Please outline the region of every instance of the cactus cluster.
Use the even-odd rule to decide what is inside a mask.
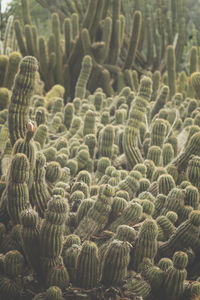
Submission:
[[[182,300],[196,300],[200,298],[200,240],[199,236],[200,224],[199,176],[200,166],[200,122],[198,48],[192,47],[188,57],[189,71],[181,69],[182,58],[188,46],[184,39],[187,6],[184,1],[170,1],[169,6],[162,0],[145,5],[144,1],[105,1],[59,1],[56,13],[54,4],[49,0],[40,1],[52,8],[52,33],[48,41],[37,36],[36,26],[32,26],[27,0],[23,0],[24,31],[18,21],[13,22],[21,54],[14,52],[0,55],[0,299],[22,300],[105,299]],[[132,24],[129,19],[131,12],[133,17]]]

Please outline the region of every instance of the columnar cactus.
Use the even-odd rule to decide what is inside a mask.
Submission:
[[[86,113],[84,121],[83,131],[83,135],[85,136],[89,134],[95,134],[95,116],[96,116],[95,112],[94,112],[90,110],[89,109]]]
[[[69,130],[69,129],[71,125],[72,120],[74,115],[74,107],[72,103],[67,103],[64,109],[64,123],[67,129]]]
[[[158,188],[159,194],[169,195],[167,194],[175,187],[175,183],[173,177],[171,175],[167,175],[163,174],[164,175],[159,176],[158,181]]]
[[[198,188],[199,191],[200,189],[200,183],[199,185],[200,175],[199,173],[200,169],[200,157],[198,156],[194,156],[189,160],[186,172],[187,172],[187,176],[189,180],[192,184],[193,185]]]
[[[196,94],[196,98],[199,99],[200,99],[200,95],[199,97],[200,93],[200,72],[194,72],[193,74],[192,72],[191,78],[191,82]]]
[[[11,142],[13,146],[18,138],[24,138],[26,133],[26,128],[28,121],[28,113],[30,101],[31,94],[33,93],[35,82],[35,76],[38,66],[37,60],[33,56],[28,56],[23,58],[20,64],[20,69],[15,78],[11,99],[9,107],[8,122]]]
[[[40,233],[40,253],[42,265],[42,272],[43,276],[46,276],[52,265],[54,260],[54,266],[59,264],[59,260],[62,265],[62,260],[60,257],[61,253],[62,253],[65,224],[69,209],[68,204],[61,196],[53,196],[53,198],[48,202],[47,209],[45,212],[45,218],[42,223]]]
[[[39,221],[38,214],[32,209],[25,209],[21,214],[22,234],[22,243],[25,254],[28,261],[36,273],[39,279],[40,275],[40,262],[39,253],[40,255],[39,248],[39,227],[38,229]]]
[[[99,143],[99,152],[100,156],[107,157],[111,159],[112,159],[113,153],[114,133],[114,129],[112,125],[107,125],[102,131],[100,134]]]
[[[86,92],[86,88],[90,75],[90,74],[92,70],[92,59],[89,55],[85,55],[82,61],[82,66],[81,71],[76,84],[75,91],[75,98],[77,97],[84,100]]]
[[[66,249],[63,256],[64,258],[64,263],[68,271],[70,279],[70,282],[74,285],[76,285],[77,280],[76,278],[79,271],[77,268],[78,257],[80,253],[81,249],[80,245],[74,244],[72,246]]]
[[[165,124],[163,120],[161,119],[156,119],[154,123],[153,124],[151,134],[151,145],[155,145],[160,147],[161,148],[162,148],[164,141],[167,129]]]
[[[126,124],[124,133],[123,138],[123,147],[126,157],[128,163],[128,167],[131,169],[133,168],[135,164],[144,162],[140,152],[138,148],[138,145],[139,131],[141,123],[144,122],[145,114],[147,106],[151,96],[151,90],[152,82],[150,78],[146,77],[144,77],[141,81],[140,85],[140,89],[138,94],[134,100],[130,109],[129,113],[129,117]]]
[[[4,86],[8,88],[10,90],[12,88],[14,81],[15,76],[18,70],[19,64],[22,58],[21,54],[18,52],[12,52],[9,57],[8,67],[4,80]]]
[[[172,97],[176,92],[176,61],[175,50],[173,46],[171,45],[170,44],[167,48],[167,65],[168,77],[170,93],[170,97]]]
[[[184,171],[186,170],[188,162],[192,154],[195,155],[200,155],[200,133],[198,132],[194,134],[189,141],[188,145],[185,148],[182,153],[179,154],[171,163],[177,166],[179,172]]]
[[[128,243],[126,242],[121,241],[117,240],[114,240],[109,246],[104,255],[102,265],[101,283],[105,286],[107,287],[112,286],[119,286],[125,278],[127,274],[127,269],[130,259],[130,247]]]
[[[27,158],[24,154],[18,153],[13,157],[9,173],[9,176],[7,188],[7,210],[13,224],[20,224],[20,220],[22,211],[30,206],[29,197],[28,186],[27,184],[29,176],[29,163]]]
[[[184,282],[187,276],[187,272],[185,268],[186,268],[188,261],[188,257],[186,253],[179,251],[181,252],[176,252],[173,256],[173,266],[169,267],[166,271],[163,285],[164,291],[164,295],[165,299],[168,299],[177,300],[182,298],[184,290]]]
[[[36,155],[36,161],[35,168],[33,172],[34,181],[29,194],[32,205],[36,207],[36,210],[40,216],[40,217],[44,217],[44,213],[46,208],[47,208],[47,204],[50,199],[51,196],[48,190],[48,188],[45,179],[45,168],[44,168],[46,161],[45,157],[42,153],[38,152]]]
[[[112,197],[114,193],[114,189],[110,185],[106,184],[108,185],[103,185],[100,190],[99,193],[97,200],[89,210],[87,214],[81,221],[76,229],[74,233],[78,235],[83,239],[89,238],[92,235],[97,233],[104,228],[108,221],[108,218],[111,210],[111,206],[113,201]]]
[[[157,252],[157,243],[158,229],[157,225],[155,221],[150,219],[146,219],[142,225],[139,232],[138,237],[132,250],[131,262],[132,266],[135,271],[138,271],[139,264],[142,262],[143,258],[149,258],[153,261],[155,256]]]
[[[182,210],[182,209],[184,206],[184,204],[185,194],[183,190],[175,187],[176,188],[172,188],[168,194],[165,202],[162,209],[161,214],[162,215],[166,215],[168,211],[172,211],[176,212],[180,217]]]
[[[99,273],[100,262],[99,260],[98,253],[98,249],[95,243],[94,243],[90,241],[85,241],[82,246],[81,250],[78,256],[77,263],[77,277],[76,286],[80,287],[84,289],[92,289],[96,287],[98,283],[100,274]]]
[[[176,231],[170,236],[169,240],[159,247],[158,252],[158,257],[172,257],[175,251],[179,251],[185,248],[191,247],[195,253],[199,253],[198,252],[200,248],[200,244],[199,240],[197,236],[197,232],[199,231],[200,221],[200,215],[198,210],[190,212],[189,219],[187,220],[177,227]]]
[[[132,226],[138,223],[142,215],[142,206],[136,203],[130,202],[122,212],[120,216],[113,222],[109,225],[108,229],[113,232],[116,232],[118,226],[123,225],[127,225]]]
[[[33,183],[33,170],[35,166],[36,152],[36,148],[34,142],[31,140],[35,132],[36,128],[36,123],[32,124],[32,123],[30,120],[27,125],[27,131],[24,139],[18,139],[14,145],[13,150],[13,154],[20,153],[24,153],[27,157],[29,161],[30,167],[28,183],[29,190],[30,189]]]

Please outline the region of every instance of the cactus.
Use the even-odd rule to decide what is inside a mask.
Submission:
[[[0,68],[1,72],[0,79],[0,87],[2,87],[4,83],[4,80],[8,64],[8,57],[5,55],[1,55],[0,58]]]
[[[42,124],[40,124],[35,133],[34,140],[38,142],[39,142],[39,143],[41,147],[41,149],[43,149],[46,142],[46,141],[48,134],[48,129],[46,125]]]
[[[50,269],[47,275],[46,281],[46,285],[49,287],[53,286],[57,286],[61,289],[68,287],[69,283],[69,275],[64,265],[57,265],[50,268]]]
[[[154,162],[155,166],[157,166],[161,165],[161,159],[162,151],[160,147],[158,146],[151,146],[148,151],[147,155],[147,159],[150,160],[152,160]]]
[[[77,279],[76,280],[77,272],[77,267],[78,257],[80,253],[81,248],[79,245],[75,244],[73,244],[73,245],[65,250],[64,255],[64,263],[68,271],[70,279],[70,282],[74,285],[76,285]]]
[[[166,145],[165,143],[163,147],[162,154],[163,166],[166,166],[173,160],[174,156],[174,151],[172,145],[168,143],[166,143]]]
[[[198,132],[194,134],[189,141],[188,145],[185,147],[184,151],[177,156],[171,163],[176,166],[177,166],[179,172],[180,172],[186,169],[187,165],[191,155],[199,155],[199,149],[200,133]]]
[[[199,162],[200,164],[199,156],[195,156],[191,158],[188,163],[187,170],[186,168],[187,177],[192,184],[193,185],[199,189],[200,188],[199,183],[199,173],[198,175],[199,169]]]
[[[149,101],[151,96],[151,87],[152,83],[150,78],[146,77],[144,77],[141,81],[140,85],[140,89],[138,94],[134,101],[129,113],[129,117],[126,124],[124,133],[123,138],[123,148],[125,153],[129,168],[133,168],[135,164],[144,162],[140,152],[138,148],[138,140],[140,124],[144,121],[144,115]]]
[[[43,275],[44,277],[49,271],[52,265],[54,259],[56,266],[58,261],[60,260],[59,256],[61,255],[63,246],[63,242],[64,230],[65,226],[64,223],[67,217],[69,209],[67,202],[60,196],[55,196],[48,202],[47,209],[45,212],[45,218],[41,226],[39,241],[40,239],[40,254],[42,263]]]
[[[102,263],[102,267],[101,282],[103,285],[107,287],[112,286],[119,286],[125,278],[127,274],[127,269],[130,259],[130,247],[128,243],[126,242],[121,241],[117,240],[113,240],[115,241],[111,242],[107,250],[104,255]]]
[[[193,74],[192,72],[191,78],[191,82],[196,94],[196,98],[199,99],[200,95],[199,97],[200,88],[199,90],[200,85],[199,87],[200,73],[198,72],[194,72]]]
[[[83,99],[85,98],[86,90],[87,83],[90,76],[90,75],[92,68],[92,60],[90,56],[88,55],[87,55],[83,58],[81,71],[76,84],[75,91],[75,98],[77,97],[81,99]]]
[[[61,175],[61,171],[59,163],[55,162],[50,162],[47,164],[45,177],[48,182],[53,183],[54,183],[59,180],[59,179]]]
[[[135,58],[138,45],[139,44],[140,36],[142,21],[142,15],[140,11],[135,11],[134,13],[131,37],[130,36],[129,46],[126,58],[124,64],[124,70],[129,69],[133,66]]]
[[[72,103],[67,103],[64,109],[64,123],[67,129],[69,130],[69,128],[70,128],[74,113],[74,107]]]
[[[176,300],[180,299],[183,295],[184,289],[184,282],[187,276],[187,273],[185,269],[187,265],[188,261],[188,258],[186,253],[180,251],[175,253],[172,260],[173,260],[173,266],[172,266],[167,269],[163,285],[164,290],[165,294],[165,299],[168,299],[169,296],[173,300],[177,299]]]
[[[170,97],[172,97],[176,92],[176,59],[174,47],[171,45],[170,44],[167,48],[167,65],[168,77],[169,83]]]
[[[114,134],[114,129],[112,125],[107,125],[102,131],[100,138],[99,152],[100,156],[107,157],[111,159],[112,159],[113,153]]]
[[[114,193],[114,188],[109,185],[103,185],[101,191],[100,189],[99,194],[97,200],[94,204],[89,210],[87,214],[81,221],[76,229],[74,233],[78,235],[83,239],[89,238],[89,237],[103,229],[108,221],[108,218],[111,210],[111,206],[113,201],[112,197]]]
[[[13,224],[20,224],[20,220],[22,211],[30,206],[29,200],[29,196],[27,183],[29,176],[29,163],[27,157],[23,154],[18,153],[14,156],[12,160],[9,174],[9,178],[7,188],[7,210]]]
[[[142,215],[142,208],[139,204],[130,202],[123,211],[121,215],[113,222],[109,225],[108,229],[111,231],[116,232],[117,228],[121,225],[127,225],[132,226],[138,223]]]
[[[36,273],[39,279],[40,277],[40,269],[39,248],[39,232],[38,225],[39,221],[38,214],[32,209],[25,209],[21,214],[22,233],[22,237],[23,249],[25,253],[27,259],[30,264],[36,272]]]
[[[89,134],[95,134],[95,113],[92,111],[88,110],[86,113],[84,121],[83,131],[83,135],[85,136]]]
[[[45,209],[47,208],[47,204],[50,199],[51,196],[48,190],[48,188],[45,179],[45,171],[44,166],[46,162],[46,160],[43,154],[38,152],[36,156],[36,163],[35,168],[33,172],[34,180],[32,187],[29,194],[31,203],[36,207],[36,211],[40,214],[38,215],[42,217],[44,216]]]
[[[36,154],[36,149],[34,144],[31,140],[35,132],[36,128],[36,124],[31,124],[33,123],[29,121],[27,125],[27,130],[26,135],[24,139],[18,139],[14,145],[13,150],[13,154],[22,153],[24,153],[27,157],[29,161],[30,167],[28,183],[29,190],[30,189],[33,183],[33,170],[35,166]]]
[[[169,195],[167,194],[175,187],[175,183],[173,177],[171,175],[167,175],[163,174],[164,175],[159,176],[158,181],[158,188],[159,194]]]
[[[30,101],[30,97],[33,92],[35,81],[35,74],[37,70],[37,61],[34,57],[28,56],[23,58],[20,64],[20,69],[15,78],[12,94],[9,107],[8,121],[11,144],[14,145],[18,138],[23,138],[25,137],[27,122],[28,124],[28,112]]]
[[[139,264],[141,263],[144,257],[149,258],[153,261],[154,258],[157,252],[157,242],[158,228],[156,223],[154,220],[146,219],[142,225],[139,232],[138,237],[132,250],[131,261],[132,266],[135,271],[138,271]]]
[[[96,287],[97,287],[98,282],[100,274],[99,273],[99,268],[100,264],[98,256],[98,249],[95,243],[94,243],[90,241],[85,241],[83,244],[77,259],[77,275],[76,286],[77,286],[84,289],[92,289]]]
[[[185,248],[190,247],[192,248],[194,252],[198,252],[200,246],[198,238],[196,237],[196,233],[199,229],[200,223],[199,212],[194,210],[195,211],[190,212],[189,219],[187,220],[177,227],[176,231],[170,236],[169,240],[165,242],[162,246],[159,247],[158,251],[157,256],[168,257],[172,257],[175,251],[179,251]]]
[[[15,76],[18,70],[19,65],[22,58],[21,54],[18,52],[12,52],[9,57],[9,59],[7,71],[5,75],[4,82],[4,86],[6,87],[10,90],[12,88],[14,81]]]
[[[9,92],[7,88],[0,88],[0,111],[2,111],[2,110],[7,108],[9,104]]]

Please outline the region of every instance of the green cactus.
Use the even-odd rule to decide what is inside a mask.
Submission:
[[[159,247],[157,255],[159,257],[172,257],[175,251],[179,251],[185,248],[190,247],[192,248],[195,253],[199,251],[199,247],[200,247],[199,241],[196,235],[196,232],[198,232],[200,224],[199,212],[194,210],[190,213],[189,217],[190,218],[178,226],[175,232],[170,236],[169,240],[164,243],[163,244],[163,245]]]
[[[200,133],[198,132],[194,134],[189,141],[188,145],[185,148],[182,153],[179,154],[172,162],[173,165],[177,166],[179,172],[180,172],[186,169],[187,165],[191,155],[199,155],[199,151]]]
[[[81,71],[76,84],[75,91],[75,98],[77,97],[84,100],[86,92],[86,88],[90,75],[92,68],[92,59],[89,55],[85,55],[82,61],[82,66]]]
[[[46,283],[46,284],[48,287],[55,286],[60,287],[58,288],[63,289],[69,286],[69,275],[67,270],[64,265],[56,265],[51,268],[47,274]]]
[[[30,167],[29,177],[28,184],[29,189],[30,189],[33,183],[33,170],[35,166],[36,154],[36,149],[35,145],[31,140],[35,132],[36,128],[36,122],[35,124],[31,124],[33,123],[29,121],[27,125],[27,130],[26,135],[24,139],[19,138],[15,143],[12,151],[14,155],[18,153],[22,153],[26,155],[29,161]]]
[[[67,248],[64,253],[64,263],[68,271],[70,279],[70,282],[74,285],[76,285],[77,280],[76,278],[78,257],[80,253],[81,249],[80,245],[74,244],[72,244],[71,247]]]
[[[154,162],[155,166],[157,166],[161,165],[162,151],[160,147],[158,146],[153,145],[153,146],[150,147],[147,154],[147,158],[148,160],[152,160]]]
[[[92,289],[96,287],[98,283],[100,274],[99,275],[99,270],[100,262],[98,256],[98,249],[95,243],[94,243],[90,241],[85,241],[83,244],[77,259],[77,277],[76,286],[87,290],[88,289]]]
[[[44,124],[40,124],[35,133],[34,140],[38,142],[39,142],[39,143],[41,147],[41,149],[43,149],[47,139],[48,135],[48,127]]]
[[[2,111],[2,110],[7,108],[9,104],[9,92],[7,88],[0,88],[0,111]]]
[[[20,22],[19,20],[15,20],[14,23],[14,27],[15,33],[17,40],[18,45],[21,53],[22,53],[23,56],[27,55],[27,48],[26,43],[24,39],[23,33]]]
[[[45,218],[41,225],[39,241],[40,239],[40,252],[42,267],[42,273],[44,277],[49,271],[51,266],[53,267],[52,263],[54,263],[54,266],[58,265],[57,261],[61,261],[59,257],[61,255],[63,247],[63,243],[65,224],[64,224],[68,214],[69,209],[68,204],[61,196],[57,195],[58,196],[53,196],[53,198],[49,201],[47,205],[47,209],[45,212]]]
[[[177,299],[176,300],[180,299],[183,295],[184,289],[184,282],[187,276],[187,272],[185,268],[186,268],[188,261],[188,257],[186,253],[179,251],[174,254],[173,259],[173,266],[169,267],[166,272],[164,280],[163,287],[165,294],[165,299],[171,298],[173,300]]]
[[[122,283],[125,278],[127,274],[127,269],[130,259],[130,247],[128,243],[126,242],[121,241],[117,240],[112,241],[109,246],[104,255],[102,263],[101,283],[105,286],[107,287],[114,286],[118,286]]]
[[[89,237],[97,233],[104,228],[108,221],[108,218],[111,210],[111,206],[113,201],[112,197],[114,193],[114,188],[107,184],[102,186],[99,192],[98,198],[97,199],[93,206],[90,208],[88,212],[80,222],[74,233],[78,235],[83,239],[89,238]]]
[[[6,253],[4,259],[4,271],[7,276],[16,277],[14,276],[22,275],[24,271],[25,263],[23,256],[20,252],[16,250],[13,250]]]
[[[200,95],[199,97],[199,91],[200,91],[199,87],[200,73],[200,72],[194,72],[193,74],[192,72],[191,78],[191,82],[196,94],[196,99],[199,99]]]
[[[132,266],[135,271],[138,271],[139,264],[142,262],[143,258],[149,258],[153,261],[154,258],[157,252],[157,243],[158,229],[157,225],[155,221],[150,219],[146,219],[142,225],[139,232],[138,237],[132,250],[131,261]]]
[[[185,205],[187,205],[191,206],[194,210],[198,210],[199,206],[199,198],[198,189],[192,185],[188,185],[185,189],[185,197],[184,201]]]
[[[199,173],[198,175],[200,165],[200,161],[199,156],[194,156],[189,160],[188,165],[186,171],[187,176],[188,180],[192,183],[191,184],[198,188],[198,191],[200,187],[199,182]]]
[[[114,129],[112,125],[106,125],[104,129],[102,131],[99,139],[99,152],[100,156],[107,157],[111,159],[112,159],[113,153],[114,134]]]
[[[22,235],[22,241],[23,249],[25,253],[27,259],[30,264],[36,272],[36,273],[39,279],[40,277],[40,268],[39,247],[39,231],[38,227],[39,221],[38,214],[32,209],[26,209],[21,213]]]
[[[59,163],[58,163],[54,161],[50,162],[49,162],[46,167],[46,172],[45,177],[48,182],[53,183],[57,182],[59,179],[61,175],[61,169]]]
[[[120,216],[113,222],[108,226],[108,229],[113,232],[116,232],[118,226],[123,225],[133,226],[133,225],[137,224],[142,216],[142,206],[136,203],[130,202],[122,212]]]
[[[18,70],[19,65],[22,58],[21,54],[18,52],[13,52],[9,55],[9,59],[7,71],[5,75],[4,82],[4,86],[11,90],[11,89],[13,85],[15,76]]]
[[[29,195],[27,183],[29,176],[29,163],[27,158],[24,154],[18,153],[13,158],[11,164],[7,188],[7,210],[13,224],[20,224],[20,220],[22,211],[30,206],[29,199]]]
[[[141,29],[142,21],[142,15],[140,11],[135,11],[134,14],[133,19],[132,32],[130,38],[128,50],[126,58],[124,64],[124,70],[129,69],[133,66],[135,59],[136,54],[140,38]]]
[[[169,195],[167,194],[175,187],[175,183],[173,177],[171,175],[167,175],[163,174],[164,175],[159,176],[158,181],[158,188],[159,194]]]
[[[151,134],[151,146],[153,145],[160,146],[158,147],[162,148],[165,138],[167,131],[167,129],[164,120],[160,119],[156,119],[154,123],[153,124]]]
[[[85,136],[89,134],[95,134],[95,128],[96,130],[95,121],[95,116],[96,116],[95,112],[94,112],[90,110],[88,110],[85,115],[84,123],[83,128],[83,135]]]
[[[37,70],[37,61],[34,57],[28,56],[23,58],[20,64],[20,69],[15,78],[12,94],[9,107],[8,120],[9,130],[11,142],[13,146],[17,139],[25,137],[27,122],[28,124],[28,112],[30,100],[30,97],[33,92],[34,87],[35,83],[35,74]]]
[[[46,161],[45,157],[42,153],[38,152],[36,155],[36,163],[34,171],[33,170],[34,181],[29,194],[30,198],[30,202],[36,207],[36,211],[40,214],[38,215],[42,217],[44,216],[45,209],[47,208],[47,204],[51,196],[48,190],[48,188],[45,179],[45,168],[44,168]]]
[[[127,121],[123,137],[123,146],[126,157],[128,164],[128,166],[130,169],[134,167],[135,164],[144,162],[140,152],[138,148],[138,140],[140,124],[144,121],[144,117],[148,103],[150,99],[151,95],[151,88],[152,82],[150,78],[146,77],[143,77],[140,84],[140,89],[138,94],[133,103],[129,112],[129,117]]]
[[[167,68],[169,84],[170,96],[171,98],[176,92],[176,59],[174,47],[171,45],[170,44],[167,48]]]
[[[67,103],[64,109],[64,123],[67,129],[69,130],[69,129],[71,125],[72,120],[74,115],[74,107],[72,103]]]

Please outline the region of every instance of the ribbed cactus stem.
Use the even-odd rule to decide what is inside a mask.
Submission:
[[[35,84],[35,76],[38,66],[37,60],[34,57],[28,56],[23,58],[20,64],[20,68],[15,78],[12,94],[9,107],[8,116],[8,122],[11,142],[13,146],[17,139],[25,137],[26,130],[26,126],[28,122],[28,111],[30,102],[30,98],[33,92]]]

